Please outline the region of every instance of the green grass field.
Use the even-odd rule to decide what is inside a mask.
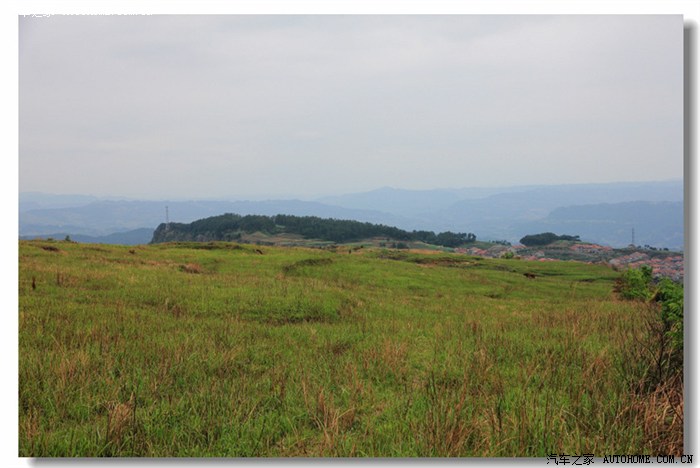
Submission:
[[[264,457],[310,456],[371,457],[543,457],[548,454],[654,453],[660,446],[643,423],[645,412],[631,390],[647,364],[637,350],[644,331],[640,324],[648,309],[642,304],[616,299],[612,290],[618,274],[605,267],[571,262],[534,262],[482,259],[460,255],[367,249],[338,253],[319,250],[215,243],[166,244],[132,247],[37,241],[19,241],[19,455],[35,457],[109,456]]]

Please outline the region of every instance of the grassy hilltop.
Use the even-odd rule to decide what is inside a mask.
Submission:
[[[401,251],[369,248],[337,253],[315,249],[258,246],[229,243],[169,243],[135,247],[20,240],[19,249],[19,456],[193,456],[237,457],[242,456],[544,456],[548,454],[665,453],[679,449],[669,411],[658,417],[633,390],[646,370],[643,321],[651,311],[645,304],[617,299],[612,289],[619,274],[606,267],[576,263],[488,259],[435,252]]]

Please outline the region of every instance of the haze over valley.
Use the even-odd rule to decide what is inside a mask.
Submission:
[[[188,223],[202,218],[226,213],[272,215],[283,214],[352,220],[382,224],[410,230],[474,232],[480,240],[503,240],[514,243],[527,234],[548,231],[564,234],[580,235],[584,241],[617,247],[627,246],[634,240],[636,244],[683,250],[683,181],[652,182],[485,188],[439,189],[422,191],[388,188],[365,192],[323,197],[315,200],[285,199],[252,201],[248,200],[138,200],[114,197],[104,198],[81,195],[69,196],[29,193],[20,193],[19,236],[29,238],[40,236],[62,238],[67,234],[75,241],[135,244],[151,242],[154,228],[166,221],[166,206],[170,222]]]

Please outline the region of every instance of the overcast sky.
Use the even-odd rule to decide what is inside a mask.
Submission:
[[[683,25],[681,16],[74,16],[19,19],[20,125],[19,190],[158,198],[313,196],[369,190],[385,186],[413,189],[679,179],[683,177]]]

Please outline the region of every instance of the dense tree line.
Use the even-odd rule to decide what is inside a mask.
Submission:
[[[172,240],[239,240],[242,233],[262,232],[268,234],[284,233],[301,235],[306,238],[326,240],[340,243],[356,241],[372,237],[382,237],[398,241],[421,241],[429,244],[453,247],[476,241],[476,236],[472,233],[455,233],[448,231],[437,234],[431,231],[414,231],[410,232],[391,226],[349,220],[327,219],[311,216],[275,215],[277,216],[248,215],[244,216],[229,213],[195,221],[189,224],[178,223],[162,224],[155,231],[153,241],[154,243]]]
[[[526,246],[534,246],[547,245],[559,240],[572,241],[580,241],[580,237],[578,235],[574,236],[568,235],[557,235],[553,233],[549,232],[537,234],[531,235],[527,235],[520,239],[520,243]]]

